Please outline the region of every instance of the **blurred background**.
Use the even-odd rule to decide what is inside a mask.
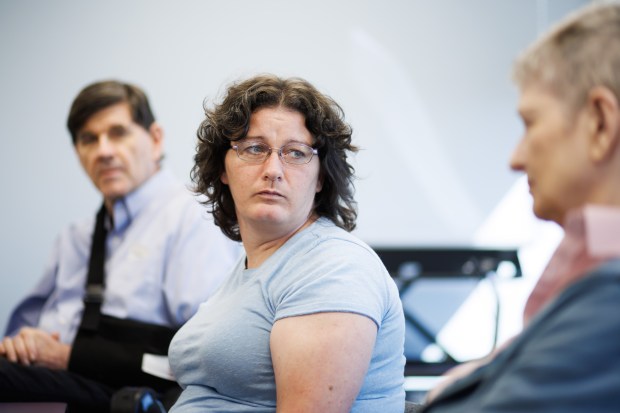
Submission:
[[[203,103],[217,100],[229,82],[267,71],[283,76],[302,76],[340,103],[354,130],[354,141],[362,149],[354,158],[359,219],[355,234],[375,248],[482,247],[517,249],[523,270],[523,278],[500,277],[496,287],[503,304],[500,340],[519,330],[522,303],[560,237],[560,229],[532,218],[526,181],[508,169],[508,158],[523,129],[516,114],[517,91],[509,78],[514,57],[553,22],[590,1],[568,0],[319,0],[307,1],[121,0],[0,0],[0,136],[4,148],[0,153],[0,185],[2,200],[0,219],[0,327],[3,331],[10,310],[41,275],[57,232],[74,219],[93,216],[101,200],[78,164],[65,123],[71,101],[81,88],[94,81],[114,78],[138,84],[146,90],[156,115],[166,131],[166,165],[188,184],[195,142],[195,132],[203,114]],[[446,346],[465,350],[464,359],[485,352],[492,324],[492,293],[484,280],[458,301],[456,313],[441,323]],[[450,303],[430,299],[426,308]]]

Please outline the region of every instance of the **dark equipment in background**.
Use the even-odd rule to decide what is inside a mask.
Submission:
[[[378,248],[374,248],[398,286],[404,310],[406,325],[405,348],[406,363],[405,376],[420,376],[439,375],[455,365],[466,360],[457,359],[437,340],[437,335],[458,309],[469,295],[483,279],[490,281],[495,299],[495,307],[488,310],[495,312],[493,331],[493,343],[487,343],[489,352],[496,345],[500,310],[500,303],[495,284],[495,276],[498,272],[507,273],[509,277],[521,277],[522,273],[516,250],[467,248]]]

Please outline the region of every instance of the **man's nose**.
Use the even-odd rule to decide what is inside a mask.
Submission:
[[[107,134],[102,134],[98,137],[97,146],[97,155],[101,157],[109,157],[114,154],[115,146],[108,137]]]

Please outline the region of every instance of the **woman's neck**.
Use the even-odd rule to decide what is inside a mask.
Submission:
[[[266,236],[264,231],[258,230],[252,230],[240,226],[240,232],[247,258],[246,265],[247,269],[257,268],[272,255],[293,236],[308,227],[319,218],[313,214],[299,227],[291,231],[281,234]]]

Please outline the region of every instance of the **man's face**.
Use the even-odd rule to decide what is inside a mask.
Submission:
[[[136,189],[159,169],[159,162],[162,152],[162,142],[163,136],[160,127],[155,123],[147,130],[135,123],[132,119],[129,105],[124,102],[105,108],[91,116],[78,133],[75,146],[76,151],[83,167],[96,187],[102,194],[109,208],[115,200],[126,195]]]
[[[563,101],[544,89],[533,85],[522,89],[519,104],[519,112],[525,127],[524,134],[514,151],[510,163],[511,169],[526,172],[533,201],[533,209],[536,216],[542,219],[551,220],[562,225],[567,212],[571,209],[584,205],[588,200],[594,186],[594,175],[588,155],[588,133],[589,119],[584,109],[573,111],[569,110]]]

